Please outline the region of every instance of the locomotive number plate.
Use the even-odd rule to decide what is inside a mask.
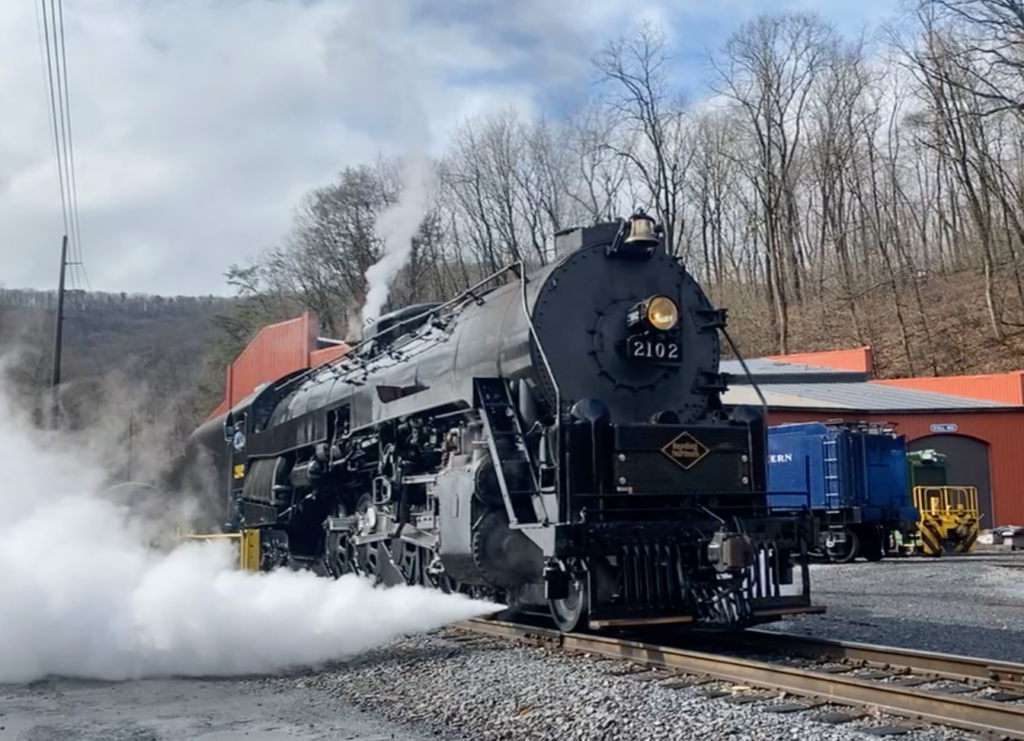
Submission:
[[[673,340],[642,338],[628,338],[626,345],[627,358],[658,362],[669,362],[678,361],[681,357],[681,351],[680,342]]]

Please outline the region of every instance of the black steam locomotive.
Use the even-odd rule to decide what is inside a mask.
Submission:
[[[356,571],[387,584],[417,584],[494,600],[522,611],[550,615],[562,631],[676,624],[738,628],[820,608],[811,608],[806,549],[815,539],[810,515],[771,516],[766,501],[766,421],[760,408],[723,409],[720,396],[728,381],[719,371],[720,331],[727,321],[681,264],[666,252],[655,220],[640,212],[629,219],[559,232],[554,262],[529,274],[516,263],[446,303],[414,305],[381,317],[350,352],[332,363],[288,375],[258,390],[192,434],[175,481],[209,466],[224,497],[225,530],[259,535],[246,554],[254,568],[309,568],[333,578]]]

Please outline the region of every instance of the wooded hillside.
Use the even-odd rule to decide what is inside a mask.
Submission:
[[[61,404],[62,421],[73,428],[102,423],[124,440],[126,453],[131,436],[137,449],[145,445],[155,454],[168,455],[192,429],[197,418],[204,418],[209,411],[196,392],[209,348],[216,345],[216,315],[231,312],[233,300],[210,297],[168,297],[72,291],[66,294]],[[56,292],[0,289],[0,355],[7,365],[2,369],[16,399],[34,410],[40,423],[47,422],[47,389],[51,380]],[[127,454],[119,464],[129,467]],[[223,393],[223,374],[219,386]]]

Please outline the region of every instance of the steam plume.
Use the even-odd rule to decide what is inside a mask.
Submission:
[[[397,202],[382,213],[376,224],[377,233],[382,237],[385,245],[381,258],[367,270],[365,276],[367,283],[367,293],[361,315],[364,325],[370,320],[375,320],[386,303],[390,292],[390,287],[395,278],[408,261],[412,248],[412,240],[418,231],[427,212],[432,172],[430,161],[425,154],[417,154],[410,157],[403,163],[402,172],[403,189]]]
[[[148,545],[172,526],[135,514],[113,497],[103,495],[104,472],[74,446],[72,437],[33,430],[0,381],[0,468],[6,477],[0,496],[0,683],[29,681],[52,675],[118,680],[146,676],[258,675],[347,657],[403,634],[426,630],[500,609],[492,604],[412,587],[376,588],[354,575],[331,581],[306,572],[243,573],[234,569],[232,548],[226,541],[188,543],[163,554]]]
[[[398,201],[378,217],[374,230],[384,243],[383,255],[365,274],[367,294],[360,314],[363,327],[377,318],[387,301],[393,280],[407,263],[412,250],[412,240],[427,214],[433,174],[429,154],[432,138],[428,118],[421,100],[424,67],[416,57],[415,50],[407,46],[397,46],[391,29],[409,26],[411,4],[405,0],[378,0],[359,3],[333,35],[329,55],[346,99],[359,102],[352,112],[360,121],[373,127],[375,138],[386,139],[402,156]]]

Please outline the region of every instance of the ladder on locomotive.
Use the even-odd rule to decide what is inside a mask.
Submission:
[[[511,525],[526,525],[546,522],[548,518],[541,496],[538,471],[526,444],[526,437],[521,417],[511,395],[509,383],[502,378],[477,378],[475,384],[481,416],[497,480]],[[517,488],[510,488],[513,483]]]

